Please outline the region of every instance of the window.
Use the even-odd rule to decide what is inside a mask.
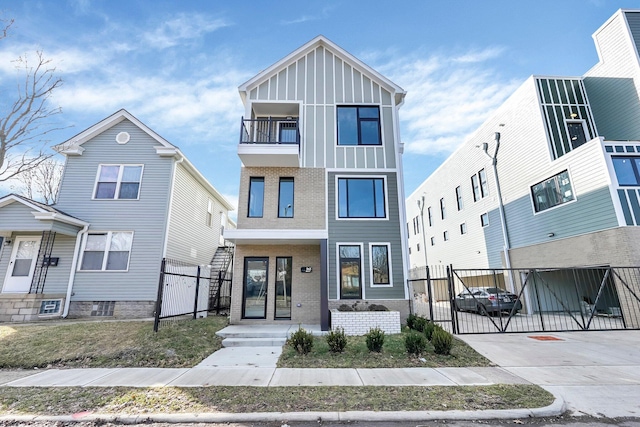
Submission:
[[[441,219],[443,219],[443,221],[446,217],[446,213],[445,202],[444,198],[441,198],[440,201]]]
[[[248,212],[248,217],[263,217],[264,191],[264,177],[250,177],[249,201]]]
[[[381,285],[391,286],[392,282],[391,280],[390,257],[390,245],[386,243],[372,243],[370,246],[371,281],[372,286]]]
[[[573,190],[572,190],[568,172],[566,170],[554,176],[531,187],[531,191],[533,199],[535,212],[540,212],[568,202],[574,200]]]
[[[378,107],[365,106],[338,106],[337,111],[338,135],[338,145],[381,145],[380,118]]]
[[[462,197],[462,193],[461,188],[462,187],[458,186],[455,191],[456,191],[457,206],[457,210],[459,211],[463,209],[464,205]]]
[[[445,230],[443,233],[443,237],[444,241],[448,241],[449,239],[449,235],[448,231]]]
[[[460,226],[460,233],[463,235],[467,233],[467,228],[466,223],[461,223]]]
[[[213,223],[213,204],[211,200],[209,199],[208,201],[206,219],[206,224],[208,227],[212,227]]]
[[[281,143],[288,144],[298,143],[298,126],[297,119],[286,120],[288,121],[283,121],[279,122],[279,137],[278,141]]]
[[[138,199],[143,165],[100,165],[98,171],[97,179],[95,187],[94,199]]]
[[[128,269],[129,256],[132,244],[133,232],[106,232],[102,233],[91,233],[86,235],[84,242],[83,252],[80,270],[95,271],[124,271]]]
[[[420,250],[420,244],[419,242],[416,246],[418,253]]]
[[[338,218],[386,218],[385,203],[384,182],[383,178],[338,178]]]
[[[283,218],[292,218],[294,215],[294,178],[280,178],[279,187],[278,217]]]
[[[275,292],[275,313],[274,318],[279,319],[291,319],[292,271],[292,257],[276,257],[276,269]]]
[[[473,196],[474,202],[475,202],[481,199],[480,189],[479,184],[478,176],[474,174],[471,178],[472,187],[473,191]]]
[[[419,234],[420,232],[420,226],[419,217],[417,216],[413,218],[413,223],[414,235]]]
[[[481,219],[481,223],[482,227],[485,227],[489,225],[489,218],[488,213],[482,213],[480,219]]]
[[[486,197],[489,193],[486,175],[484,168],[478,172],[478,175],[480,179],[480,187],[482,198]]]
[[[430,239],[430,242],[431,246],[435,246],[435,237],[432,236]]]
[[[566,123],[572,149],[578,148],[580,146],[586,143],[587,141],[584,128],[583,121],[567,121]]]
[[[432,208],[430,207],[429,206],[427,210],[428,214],[428,221],[430,228],[432,225]]]
[[[340,299],[359,299],[362,297],[361,276],[361,246],[357,245],[338,245],[339,254],[340,288]]]
[[[410,256],[411,254],[411,247],[408,247],[408,250]]]
[[[612,157],[613,164],[618,182],[619,186],[640,186],[640,157]]]

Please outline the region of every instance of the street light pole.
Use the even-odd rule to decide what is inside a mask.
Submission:
[[[429,271],[428,265],[426,237],[426,230],[424,224],[424,216],[425,198],[425,194],[423,193],[420,199],[417,200],[417,203],[420,210],[421,224],[422,228],[423,244],[424,257],[425,267],[425,286],[427,293],[429,301],[429,306],[430,320],[434,320],[433,313],[432,294]]]

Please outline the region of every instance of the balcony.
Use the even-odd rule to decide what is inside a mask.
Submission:
[[[238,149],[238,154],[242,162],[246,166],[289,167],[299,167],[300,135],[298,117],[269,117],[265,118],[247,119],[242,118],[240,138]]]

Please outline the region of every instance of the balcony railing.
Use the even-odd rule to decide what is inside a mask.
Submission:
[[[300,136],[298,122],[298,118],[289,118],[285,119],[268,117],[270,118],[246,119],[242,118],[241,123],[241,127],[240,144],[294,144],[299,145],[300,141]]]

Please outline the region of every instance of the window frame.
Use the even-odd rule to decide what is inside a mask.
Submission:
[[[383,146],[383,141],[381,119],[381,106],[378,104],[371,104],[367,105],[357,104],[350,105],[350,104],[336,105],[336,146],[348,147],[371,146]],[[356,109],[356,120],[357,144],[340,144],[340,109],[352,108]],[[366,122],[373,122],[377,120],[378,142],[374,144],[366,143],[362,143],[362,130],[361,123]],[[378,116],[377,119],[365,117],[360,118],[360,108],[376,108],[378,112]]]
[[[263,218],[264,214],[265,187],[266,185],[264,177],[254,176],[249,178],[249,187],[247,203],[247,218]],[[252,188],[254,182],[262,182],[262,198],[260,210],[260,215],[251,215],[252,195]]]
[[[446,206],[444,197],[442,198],[440,198],[440,203],[441,219],[444,220],[446,219]]]
[[[383,175],[335,175],[335,219],[338,221],[382,221],[389,220],[388,191],[387,180],[387,176]],[[360,180],[366,179],[373,180],[382,179],[382,191],[384,215],[383,217],[340,217],[340,180],[342,179],[351,180],[349,179]],[[374,198],[375,196],[375,190],[374,192]],[[375,205],[374,210],[375,212]]]
[[[123,163],[119,164],[115,163],[100,163],[97,170],[91,200],[104,201],[122,200],[124,201],[139,200],[143,176],[144,174],[144,164],[129,164]],[[119,168],[117,180],[116,181],[116,187],[114,191],[114,198],[101,198],[97,197],[98,185],[101,181],[99,181],[102,168],[106,166],[117,167]],[[139,182],[138,180],[138,189],[136,198],[120,198],[120,191],[125,167],[141,167]]]
[[[369,262],[370,284],[371,287],[393,287],[392,264],[391,247],[391,243],[387,242],[369,242]],[[373,255],[373,250],[374,246],[386,247],[387,253],[386,251],[388,274],[388,283],[382,283],[376,284],[374,280]]]
[[[83,235],[81,249],[76,271],[81,272],[128,272],[130,267],[131,255],[135,235],[134,231],[121,230],[109,231],[101,231],[93,230],[95,231],[88,232]],[[129,233],[131,236],[127,260],[126,269],[122,270],[116,270],[106,269],[107,266],[112,238],[114,233]],[[91,235],[106,235],[105,248],[102,261],[101,269],[82,269],[88,237]]]
[[[616,183],[618,187],[640,187],[640,156],[626,155],[611,155],[611,163],[615,177],[616,177]],[[636,184],[621,184],[615,166],[615,159],[628,160],[631,162],[631,168],[636,180]]]
[[[529,186],[529,192],[531,204],[533,211],[534,216],[546,212],[559,208],[559,207],[568,205],[577,201],[577,196],[575,190],[573,186],[573,181],[569,169],[567,168],[543,180],[537,182]],[[535,195],[533,191],[533,187],[540,184],[558,177],[566,172],[573,199],[568,201],[557,204],[541,210],[537,210],[537,206],[535,198]]]
[[[464,209],[464,202],[462,196],[462,191],[461,186],[457,186],[455,190],[456,194],[457,206],[457,210],[460,211]]]
[[[363,260],[364,244],[361,242],[336,242],[336,270],[337,280],[336,284],[337,288],[337,296],[338,300],[344,300],[365,299],[365,287],[363,271]],[[342,289],[342,284],[341,263],[342,259],[340,255],[340,248],[344,246],[358,246],[360,251],[359,266],[359,278],[360,296],[357,298],[343,298]],[[353,258],[343,258],[349,260]]]
[[[295,181],[294,177],[280,177],[278,185],[278,218],[294,218],[295,194]],[[291,192],[291,199],[290,207],[291,209],[290,216],[285,215],[281,215],[282,191],[282,186],[283,182],[287,183],[290,182],[292,187]],[[285,214],[287,211],[287,206],[285,206]]]
[[[489,190],[487,176],[486,172],[484,168],[482,168],[482,169],[478,171],[478,174],[480,185],[481,198],[486,198],[489,194]]]
[[[486,213],[482,213],[480,216],[481,227],[487,227],[491,224],[490,223],[488,212],[484,212]],[[486,224],[485,222],[482,218],[486,218]]]

